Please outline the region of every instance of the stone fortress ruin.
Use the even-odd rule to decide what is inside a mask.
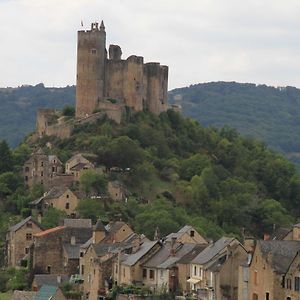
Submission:
[[[121,58],[122,54],[120,46],[110,44],[108,54],[106,48],[106,34],[103,20],[100,25],[96,22],[91,24],[90,30],[78,30],[77,55],[76,101],[76,112],[75,119],[67,120],[63,117],[60,117],[57,111],[50,109],[39,109],[37,115],[37,132],[40,137],[47,135],[55,135],[63,138],[70,136],[75,125],[95,122],[105,114],[116,122],[120,123],[126,111],[138,112],[139,111],[149,111],[157,115],[165,111],[169,108],[167,101],[168,94],[168,67],[156,62],[144,63],[144,58],[140,56],[132,55],[125,60]]]

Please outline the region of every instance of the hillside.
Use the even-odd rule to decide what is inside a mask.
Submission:
[[[0,139],[5,139],[13,147],[20,143],[27,134],[35,130],[36,114],[37,109],[45,107],[54,108],[61,108],[67,104],[74,104],[75,94],[75,88],[74,86],[62,88],[45,88],[43,84],[39,84],[35,86],[24,86],[16,88],[0,88],[0,109],[1,113],[0,124]]]
[[[110,218],[116,215],[127,221],[137,230],[152,236],[156,226],[159,226],[163,234],[176,230],[185,224],[192,224],[208,237],[215,237],[223,233],[241,236],[241,228],[254,235],[261,235],[264,231],[271,232],[274,224],[277,226],[286,225],[294,221],[299,214],[298,202],[300,185],[300,178],[293,166],[280,155],[272,152],[259,142],[239,136],[235,130],[225,129],[220,131],[205,128],[192,119],[187,119],[172,111],[168,111],[159,117],[146,113],[139,113],[134,116],[128,116],[127,121],[119,125],[104,118],[96,124],[89,124],[78,127],[70,138],[62,140],[54,137],[45,137],[29,147],[41,147],[50,154],[55,154],[65,162],[73,153],[80,152],[95,158],[96,165],[104,166],[106,170],[117,167],[121,172],[110,172],[105,175],[109,180],[118,180],[124,184],[131,194],[128,204],[115,204],[97,213],[103,218]],[[94,206],[85,217],[96,216]],[[51,148],[46,147],[50,142]]]
[[[238,130],[241,134],[262,140],[271,147],[283,153],[294,162],[300,164],[300,89],[292,87],[278,88],[271,87],[264,85],[246,84],[231,82],[212,82],[207,83],[192,85],[188,87],[177,89],[170,91],[169,96],[171,103],[177,103],[182,105],[184,115],[194,118],[205,126],[211,126],[219,128],[227,125]]]

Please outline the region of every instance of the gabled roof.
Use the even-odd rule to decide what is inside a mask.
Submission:
[[[10,227],[9,231],[14,232],[16,232],[18,230],[29,221],[33,222],[33,223],[41,229],[42,229],[42,228],[41,224],[40,224],[31,217],[33,216],[30,216],[25,219],[24,219],[18,223]]]
[[[35,298],[35,300],[47,300],[51,299],[51,297],[55,295],[59,288],[57,286],[47,285],[43,285],[38,292]]]
[[[158,241],[148,241],[150,242],[145,242],[141,245],[139,250],[136,253],[128,255],[125,255],[122,264],[129,266],[133,266],[157,244],[158,244]]]
[[[92,220],[90,219],[64,219],[63,224],[63,225],[67,227],[80,228],[92,228]]]
[[[11,300],[34,300],[37,293],[38,292],[28,291],[23,291],[15,290],[13,293]]]
[[[191,263],[203,265],[207,263],[221,253],[226,250],[227,246],[229,246],[233,241],[239,242],[234,238],[222,237],[214,243],[213,243],[209,245],[192,260]]]
[[[88,162],[86,163],[81,163],[77,164],[70,169],[70,170],[75,171],[79,171],[83,169],[86,169],[84,168],[88,165],[90,165],[92,164]]]
[[[63,283],[69,280],[69,277],[66,275],[47,274],[46,274],[38,274],[34,275],[34,281],[39,289],[40,287],[44,285],[59,286]]]
[[[277,273],[282,274],[286,273],[290,265],[297,253],[300,249],[300,241],[296,241],[274,240],[270,240],[266,241],[258,241],[257,244],[264,258],[268,258],[268,261],[272,267]],[[270,253],[270,259],[267,257]]]
[[[53,199],[60,197],[62,195],[68,190],[71,192],[69,193],[73,193],[68,187],[64,186],[56,186],[49,190],[49,191],[39,198],[29,203],[32,205],[36,205],[39,204],[42,200]]]
[[[49,155],[48,158],[49,162],[56,160],[57,160],[56,163],[62,164],[62,163],[56,155]]]
[[[188,233],[188,235],[191,230],[197,231],[193,228],[193,227],[189,225],[185,225],[185,226],[181,228],[178,232],[174,233],[170,233],[166,238],[167,239],[165,240],[170,242],[173,238],[180,239],[184,234]],[[206,242],[204,238],[203,237],[203,241]]]
[[[126,223],[122,221],[114,221],[116,222],[112,222],[106,225],[105,228],[109,233],[109,234],[113,234],[117,232],[119,230],[125,225],[126,225]]]
[[[73,155],[71,158],[66,161],[66,164],[70,162],[75,159],[79,158],[83,158],[83,159],[88,161],[89,160],[85,158],[81,153],[76,153],[78,154]]]

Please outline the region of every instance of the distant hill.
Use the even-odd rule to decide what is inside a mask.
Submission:
[[[244,135],[260,139],[273,148],[283,153],[291,160],[295,162],[300,166],[300,89],[293,87],[276,88],[263,85],[258,85],[245,83],[227,82],[213,82],[209,83],[198,84],[183,88],[175,89],[169,92],[170,102],[182,105],[184,115],[194,118],[200,122],[204,126],[222,127],[225,125],[235,128]]]
[[[16,88],[0,88],[0,110],[1,114],[0,121],[0,139],[6,139],[11,146],[14,147],[29,133],[35,129],[36,115],[37,108],[47,107],[52,108],[61,108],[67,104],[74,104],[75,100],[75,86],[70,86],[63,88],[45,88],[43,84],[39,84],[35,86],[23,86]]]

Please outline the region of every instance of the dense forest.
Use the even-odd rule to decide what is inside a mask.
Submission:
[[[10,146],[15,147],[21,142],[26,135],[35,130],[36,116],[36,112],[38,108],[61,108],[67,104],[74,104],[75,94],[75,87],[73,86],[62,88],[45,88],[43,84],[39,84],[35,86],[23,86],[16,88],[0,88],[0,109],[1,113],[0,124],[0,139],[6,139]]]
[[[293,87],[276,88],[264,85],[246,84],[231,82],[213,82],[193,85],[187,87],[173,90],[169,92],[169,97],[171,102],[181,104],[183,108],[184,115],[194,118],[199,121],[202,125],[220,128],[227,125],[238,130],[241,134],[265,141],[271,147],[283,153],[291,160],[295,162],[300,166],[300,90]]]

